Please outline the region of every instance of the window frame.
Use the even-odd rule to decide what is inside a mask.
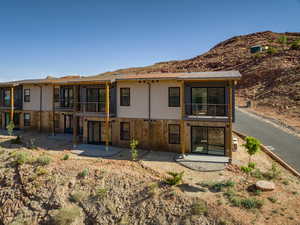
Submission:
[[[27,103],[31,101],[31,92],[29,88],[25,89],[24,90],[24,102],[28,102]],[[29,94],[26,94],[27,90]]]
[[[30,127],[31,125],[31,114],[29,113],[24,113],[24,127]],[[29,115],[29,119],[26,119],[26,115]]]
[[[181,103],[180,88],[181,87],[168,87],[168,107],[180,107]],[[171,96],[171,89],[177,89],[178,91],[178,103],[177,101],[176,104],[173,105],[171,104],[172,100],[171,102],[171,97],[177,97],[177,96]]]
[[[130,132],[130,122],[120,122],[120,140],[125,141],[129,141],[131,137]],[[128,136],[127,138],[125,134],[124,136],[124,125],[127,124],[128,124],[128,132],[127,130],[128,134]]]
[[[131,101],[130,100],[131,97],[130,88],[126,87],[122,87],[124,88],[120,88],[120,106],[130,106]],[[124,102],[124,99],[122,99],[126,96],[123,95],[123,91],[126,90],[130,91],[128,93],[128,103]]]
[[[178,124],[168,124],[168,143],[171,144],[180,144],[181,142],[181,134],[180,125]],[[178,132],[179,130],[178,134],[174,134],[173,132],[173,135],[178,135],[178,140],[174,142],[172,141],[171,134],[171,127],[174,126],[178,127]]]

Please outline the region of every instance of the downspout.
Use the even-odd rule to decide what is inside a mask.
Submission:
[[[39,130],[41,133],[42,129],[42,96],[43,98],[42,93],[42,86],[38,86],[40,87],[40,103],[39,118],[40,121],[39,126]]]

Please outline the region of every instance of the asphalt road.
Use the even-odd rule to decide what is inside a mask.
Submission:
[[[268,148],[279,156],[295,169],[300,172],[300,138],[286,132],[272,124],[265,121],[255,116],[250,115],[236,108],[236,121],[233,126],[234,129],[246,135],[252,136],[258,139],[266,146],[268,146]]]

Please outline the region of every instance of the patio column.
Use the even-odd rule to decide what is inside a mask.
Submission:
[[[228,144],[228,151],[229,149],[228,155],[230,159],[229,161],[231,162],[232,160],[232,103],[233,105],[232,98],[233,98],[232,93],[232,81],[229,81],[229,102],[228,100],[229,105],[227,106],[228,108],[228,113],[229,127]]]
[[[55,100],[56,102],[55,95],[55,86],[53,83],[52,88],[53,95],[52,106],[52,135],[55,136]]]
[[[14,87],[11,87],[10,92],[10,103],[11,107],[10,114],[10,121],[13,121],[14,119]]]
[[[110,83],[106,82],[106,92],[105,90],[106,96],[105,106],[106,116],[105,124],[106,138],[106,142],[105,140],[106,146],[106,151],[108,151],[109,145],[109,128],[110,112],[110,97],[109,88],[109,84]]]
[[[185,94],[184,87],[184,81],[181,81],[180,90],[180,96],[181,96],[180,100],[181,112],[180,129],[181,148],[181,153],[183,157],[185,153],[186,144],[185,141],[185,128],[184,124],[185,110],[185,97],[184,92]]]
[[[78,87],[74,85],[73,88],[73,100],[72,98],[73,102],[73,146],[76,146],[77,145],[78,125],[78,120],[76,116],[77,108],[78,108],[77,105],[78,89]]]

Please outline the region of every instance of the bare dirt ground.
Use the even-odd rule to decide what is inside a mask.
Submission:
[[[65,224],[169,224],[244,224],[300,225],[300,180],[278,165],[276,166],[280,172],[272,180],[276,185],[275,191],[263,192],[252,190],[251,187],[259,178],[248,176],[238,168],[248,163],[248,157],[243,146],[243,141],[239,138],[239,149],[234,154],[234,165],[228,166],[226,170],[218,172],[200,172],[191,170],[173,161],[174,154],[159,152],[143,152],[138,162],[130,161],[130,152],[125,150],[115,157],[110,159],[81,157],[71,153],[71,144],[66,140],[54,141],[49,139],[46,135],[33,133],[25,133],[21,139],[23,143],[17,145],[9,143],[10,137],[0,137],[1,146],[0,155],[0,224]],[[270,172],[273,162],[265,153],[261,152],[252,158],[262,174]],[[182,185],[170,186],[165,183],[165,178],[169,172],[184,172]],[[253,207],[232,200],[232,194],[235,200],[248,199],[255,199],[261,201],[260,207]],[[34,136],[35,142],[30,141]],[[67,218],[74,218],[71,222]]]

